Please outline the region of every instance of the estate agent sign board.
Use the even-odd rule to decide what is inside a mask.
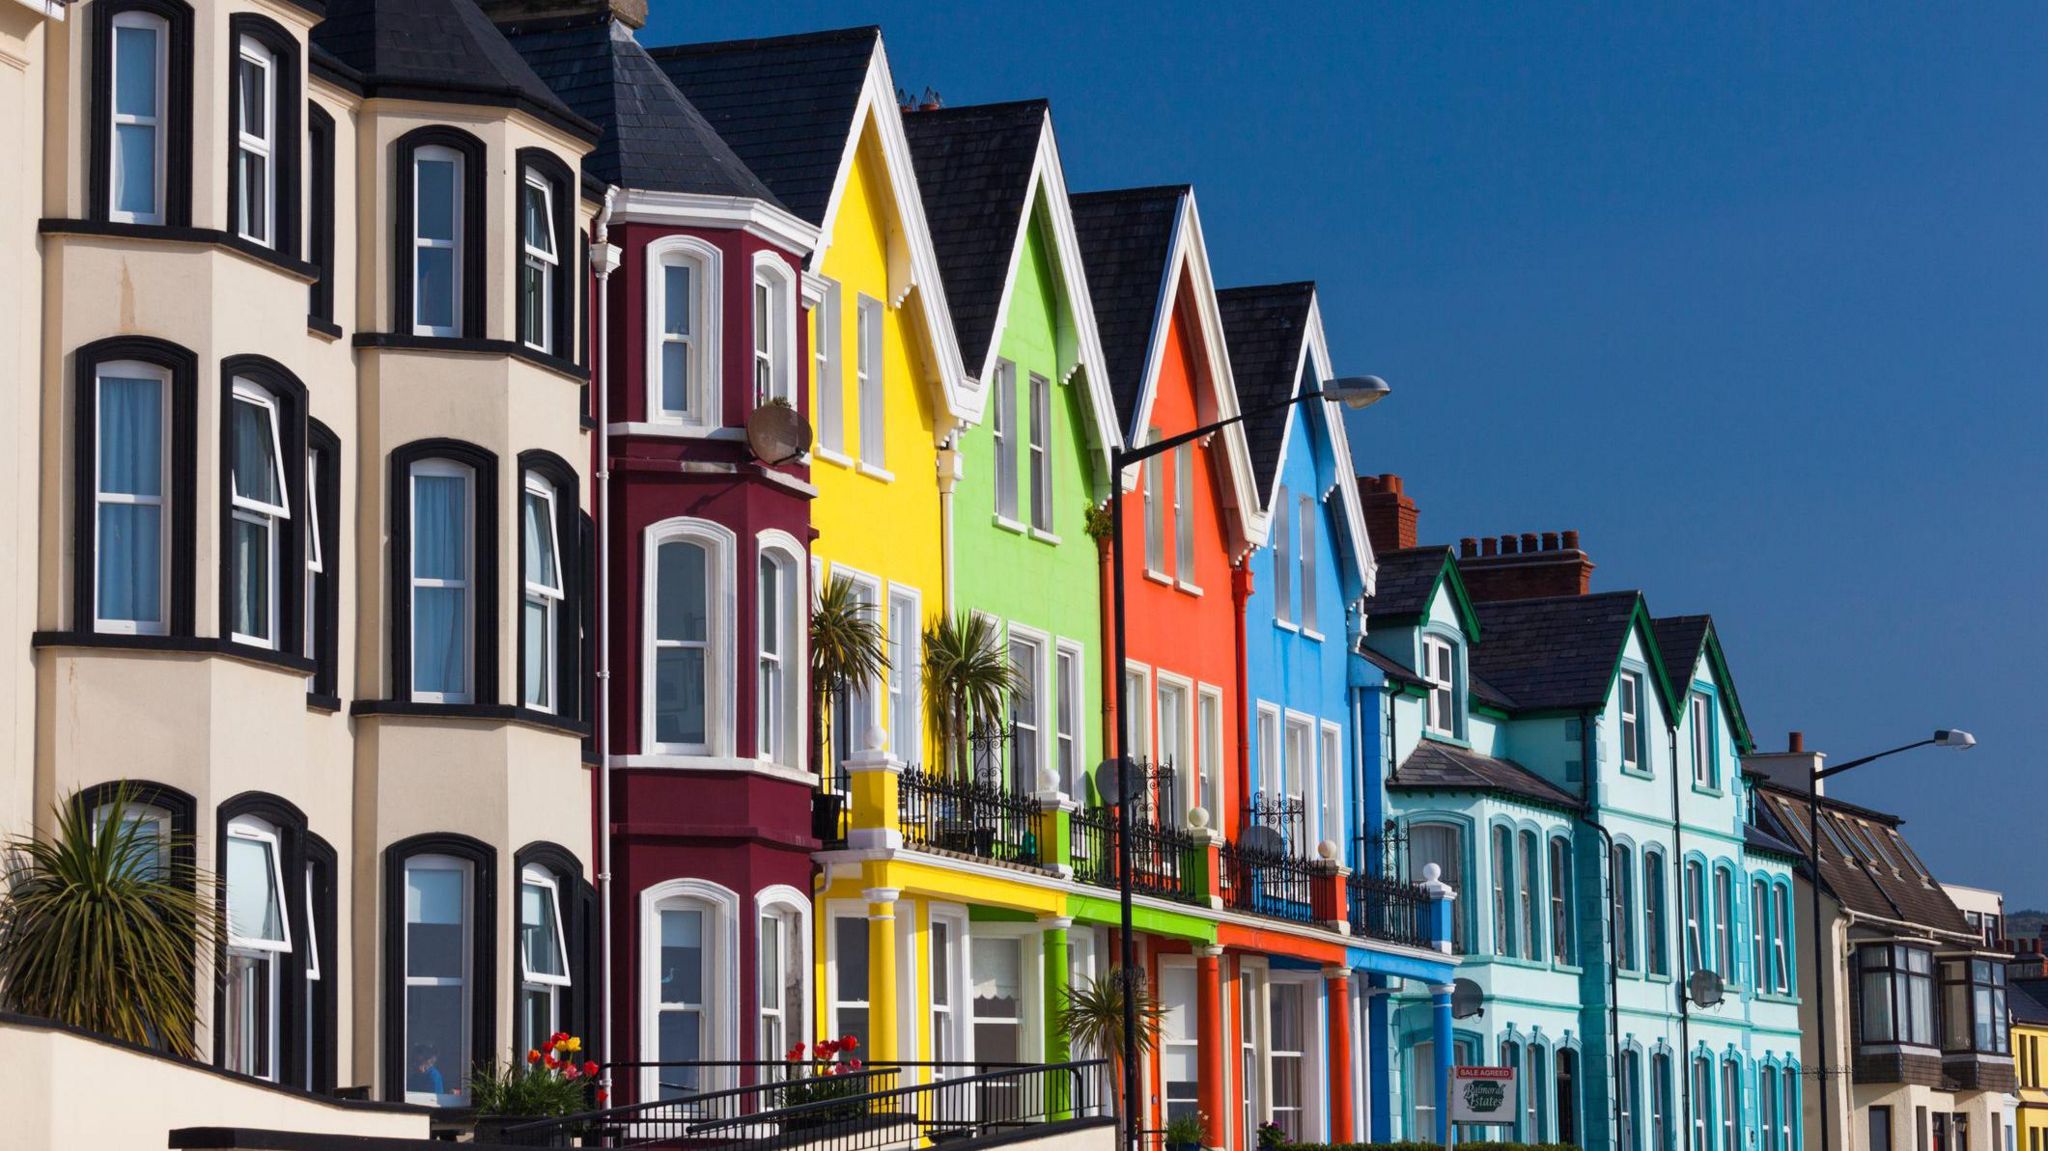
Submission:
[[[1517,1113],[1516,1069],[1503,1067],[1457,1066],[1452,1069],[1450,1119],[1452,1123],[1483,1125],[1512,1125]]]

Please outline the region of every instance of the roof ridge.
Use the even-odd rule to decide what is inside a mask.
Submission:
[[[650,54],[661,56],[744,50],[808,43],[831,42],[856,39],[867,35],[879,40],[883,30],[879,25],[869,24],[834,29],[770,36],[648,47]]]
[[[1250,284],[1219,288],[1216,291],[1219,296],[1231,293],[1269,292],[1274,293],[1284,291],[1315,290],[1317,282],[1313,280],[1294,280],[1265,284]]]
[[[1193,188],[1192,183],[1172,183],[1123,188],[1116,188],[1074,193],[1069,198],[1073,200],[1087,199],[1094,200],[1153,198],[1169,194],[1177,196],[1189,193]]]
[[[918,110],[913,114],[919,118],[948,116],[963,113],[975,113],[988,114],[996,112],[1030,108],[1050,109],[1050,99],[1046,97],[1034,97],[1012,100],[956,105],[945,105],[935,108]]]
[[[1552,596],[1481,601],[1475,605],[1481,608],[1545,605],[1613,599],[1623,597],[1641,598],[1643,594],[1639,589],[1616,589],[1605,591]]]
[[[501,32],[507,36],[523,33],[534,33],[555,31],[592,25],[616,23],[616,19],[609,11],[589,11],[564,14],[536,15],[503,22],[497,25]]]

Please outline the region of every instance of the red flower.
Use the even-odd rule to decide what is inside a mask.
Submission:
[[[839,1046],[846,1050],[857,1050],[860,1044],[857,1037],[853,1035],[846,1035],[841,1040]]]
[[[547,1067],[551,1069],[557,1068],[560,1062],[554,1054],[551,1052],[544,1056],[544,1062]]]
[[[598,1074],[599,1066],[595,1061],[586,1061],[582,1066],[582,1073],[586,1076],[594,1077]]]
[[[536,1049],[530,1049],[526,1056],[526,1060],[529,1065],[537,1063],[541,1060],[541,1053]]]
[[[841,1049],[841,1044],[828,1040],[820,1040],[817,1046],[817,1054],[820,1059],[828,1059],[836,1056]]]
[[[579,1077],[579,1068],[573,1063],[567,1064],[563,1073],[565,1079],[573,1080]]]
[[[855,1058],[847,1061],[845,1065],[846,1069],[850,1071],[857,1071],[861,1069],[863,1065],[861,1059]]]
[[[600,1088],[595,1095],[595,1101],[601,1104],[607,1101],[608,1097],[608,1092]]]
[[[806,1045],[800,1041],[792,1045],[786,1056],[788,1060],[793,1061],[801,1059],[806,1047]]]

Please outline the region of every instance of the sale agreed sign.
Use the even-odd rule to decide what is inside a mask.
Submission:
[[[1450,1118],[1453,1123],[1471,1124],[1512,1125],[1517,1114],[1516,1069],[1501,1067],[1457,1066],[1452,1069],[1450,1099]]]

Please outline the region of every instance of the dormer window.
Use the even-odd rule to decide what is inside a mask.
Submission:
[[[1641,676],[1632,672],[1623,672],[1619,678],[1619,717],[1622,767],[1640,771],[1643,765],[1644,747],[1642,716],[1642,703],[1643,685]]]
[[[1427,728],[1431,733],[1454,737],[1459,729],[1456,686],[1456,647],[1449,640],[1434,636],[1426,636],[1423,641],[1423,675],[1428,685],[1427,714]]]
[[[1696,787],[1712,789],[1718,784],[1714,760],[1713,710],[1709,697],[1695,692],[1688,701],[1694,781]]]

